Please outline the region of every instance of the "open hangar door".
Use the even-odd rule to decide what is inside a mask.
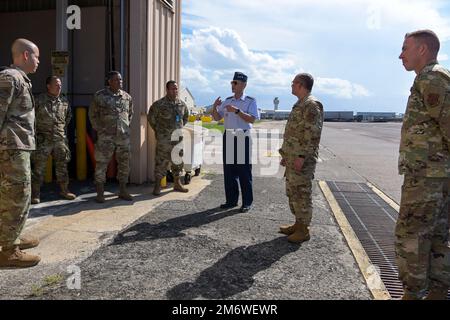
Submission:
[[[36,74],[30,75],[33,86],[33,93],[37,95],[46,91],[45,79],[52,74],[51,57],[52,51],[61,51],[57,46],[57,36],[62,30],[67,32],[66,45],[69,56],[69,64],[66,70],[64,90],[71,104],[73,115],[68,131],[69,146],[72,153],[72,159],[69,165],[69,171],[71,179],[76,179],[85,176],[88,181],[93,178],[93,163],[88,149],[86,155],[86,166],[80,169],[87,173],[79,175],[80,167],[77,160],[76,131],[77,109],[82,108],[87,112],[94,93],[105,86],[105,74],[110,70],[123,70],[124,66],[123,33],[123,3],[119,0],[111,0],[67,1],[67,5],[78,5],[81,9],[81,30],[67,30],[65,23],[57,23],[58,17],[57,9],[65,11],[58,13],[67,16],[65,7],[57,6],[56,0],[51,1],[31,0],[7,0],[0,2],[0,27],[3,31],[0,35],[0,65],[11,65],[10,47],[13,41],[18,38],[26,38],[36,43],[40,50],[40,65]],[[92,130],[88,119],[86,119],[87,133],[92,138]]]

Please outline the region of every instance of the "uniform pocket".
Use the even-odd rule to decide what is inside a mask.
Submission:
[[[65,162],[69,162],[71,158],[71,154],[70,150],[67,145],[68,144],[62,143],[60,142],[54,149],[54,156],[56,161]]]
[[[13,181],[19,184],[22,183],[26,184],[30,183],[31,177],[31,168],[30,159],[31,153],[26,151],[10,150],[7,151],[8,157],[2,164],[5,168],[3,169],[7,172],[8,180]]]
[[[67,104],[63,104],[59,109],[56,114],[56,117],[58,121],[58,123],[63,124],[65,124],[67,116],[68,109],[68,105]]]
[[[18,96],[20,100],[19,103],[19,108],[25,111],[29,111],[33,110],[34,106],[33,99],[34,99],[28,87],[24,86],[21,89],[21,90],[23,94],[22,94]]]

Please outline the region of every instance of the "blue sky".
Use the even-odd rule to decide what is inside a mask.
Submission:
[[[313,94],[321,100],[328,111],[388,111],[403,113],[415,74],[406,72],[398,58],[404,38],[405,33],[419,29],[431,29],[437,33],[442,43],[439,62],[450,68],[450,1],[442,0],[238,0],[218,0],[212,1],[184,0],[182,11],[182,86],[188,87],[193,94],[199,106],[210,105],[219,96],[225,98],[231,95],[230,81],[235,71],[242,71],[249,76],[246,94],[257,98],[259,108],[272,109],[274,97],[280,97],[280,109],[291,109],[297,98],[291,95],[290,84],[294,76],[300,72],[309,72],[315,77],[316,83]]]

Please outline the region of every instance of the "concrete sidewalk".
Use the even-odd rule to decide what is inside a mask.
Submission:
[[[217,208],[223,201],[223,177],[219,175],[207,175],[201,178],[195,178],[189,189],[202,192],[183,195],[175,192],[156,199],[150,196],[151,186],[136,188],[133,192],[142,195],[130,206],[116,200],[100,206],[89,200],[74,210],[60,213],[32,223],[26,232],[43,238],[42,245],[33,251],[42,255],[43,261],[38,267],[26,270],[0,270],[0,299],[40,298],[45,299],[271,299],[371,299],[372,297],[323,195],[316,183],[314,193],[314,214],[311,240],[300,246],[288,243],[285,236],[278,234],[278,225],[292,222],[282,179],[257,177],[254,182],[255,204],[253,211],[243,214],[236,210],[225,211]],[[66,279],[74,276],[66,269],[75,266],[80,270],[81,290],[68,290]]]
[[[42,259],[39,265],[31,269],[13,270],[0,270],[0,299],[22,299],[32,296],[41,295],[43,286],[61,281],[71,275],[68,271],[74,266],[88,258],[100,247],[109,243],[122,230],[158,206],[167,201],[182,200],[189,201],[193,198],[211,182],[203,179],[192,179],[191,190],[190,194],[172,193],[171,188],[164,190],[161,197],[154,197],[151,193],[154,186],[148,185],[130,187],[130,191],[135,197],[134,203],[125,202],[117,198],[117,184],[106,185],[105,196],[108,201],[104,204],[97,204],[94,200],[95,196],[94,187],[74,183],[71,187],[78,194],[85,192],[74,201],[59,200],[56,188],[51,185],[44,188],[45,202],[32,207],[25,229],[24,234],[38,237],[41,241],[40,247],[26,251],[40,255]]]

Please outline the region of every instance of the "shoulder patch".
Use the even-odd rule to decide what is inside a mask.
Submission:
[[[440,101],[440,94],[432,93],[433,94],[428,94],[427,98],[427,102],[430,107],[435,107],[439,105]]]
[[[250,100],[255,100],[255,98],[248,96],[245,97],[248,98]]]
[[[5,67],[4,69],[0,71],[2,76],[6,78],[13,79],[11,80],[15,81],[18,79],[19,79],[23,78],[19,71],[18,71],[15,69],[9,67]]]
[[[229,96],[231,97],[226,98],[226,100],[229,100],[234,98],[234,96]]]

